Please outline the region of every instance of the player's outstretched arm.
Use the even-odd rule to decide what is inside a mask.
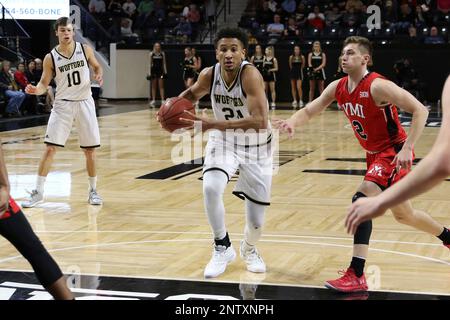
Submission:
[[[44,59],[43,64],[43,72],[41,78],[39,82],[36,86],[29,84],[26,86],[25,91],[28,94],[38,95],[42,95],[46,92],[51,80],[52,80],[54,71],[52,59],[50,54],[47,54]]]
[[[0,145],[0,215],[1,215],[8,209],[8,205],[10,188],[7,171],[3,155],[1,144]]]
[[[391,103],[412,114],[412,121],[410,129],[408,133],[408,137],[404,144],[402,149],[396,156],[394,160],[397,164],[398,171],[402,167],[405,169],[410,170],[412,166],[412,162],[413,158],[412,153],[413,147],[421,135],[425,126],[428,116],[428,112],[424,105],[407,91],[401,88],[394,83],[388,80],[379,78],[374,80],[371,86],[371,94],[376,104],[380,106],[386,105],[386,103]]]
[[[94,80],[98,82],[100,86],[103,84],[103,70],[100,64],[96,58],[95,55],[94,51],[90,46],[83,44],[83,48],[84,48],[89,65],[93,68],[94,73],[93,78],[94,76]]]
[[[369,198],[361,198],[357,201],[349,208],[346,222],[346,226],[349,233],[354,233],[358,225],[363,222],[374,218],[383,215],[388,208],[395,206],[403,202],[427,191],[439,184],[444,179],[450,175],[450,78],[449,76],[444,86],[442,95],[443,117],[442,125],[436,141],[430,152],[416,167],[412,172],[395,184],[377,196]]]
[[[273,122],[274,126],[279,129],[283,132],[287,132],[290,138],[294,135],[295,128],[303,125],[309,121],[310,119],[324,110],[335,100],[335,94],[337,85],[340,80],[335,80],[326,87],[320,96],[309,103],[302,109],[293,114],[290,118],[286,120],[282,120],[274,119]]]

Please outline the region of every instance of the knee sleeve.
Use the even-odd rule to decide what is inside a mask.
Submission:
[[[228,177],[222,172],[218,170],[211,170],[204,173],[203,178],[203,182],[204,204],[209,223],[213,232],[215,239],[222,239],[226,236],[225,215],[225,210],[223,202],[223,193],[228,182]]]
[[[260,205],[246,199],[246,224],[244,232],[245,234],[245,238],[246,242],[250,245],[255,245],[260,238],[262,233],[262,229],[264,221],[266,206]]]
[[[354,244],[361,244],[368,245],[369,243],[370,238],[372,230],[372,221],[370,220],[362,223],[358,226],[354,236]],[[352,199],[352,203],[358,200],[359,198],[366,197],[366,195],[360,192],[356,192]]]
[[[10,243],[14,245],[19,252],[27,259],[33,268],[38,279],[45,288],[49,286],[62,277],[62,273],[59,267],[44,247],[41,242],[32,229],[22,212],[20,212],[8,218],[0,220],[0,234],[6,238]]]

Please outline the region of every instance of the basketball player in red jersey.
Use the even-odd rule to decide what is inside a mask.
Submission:
[[[428,155],[424,158],[408,176],[391,188],[374,197],[369,197],[356,201],[349,209],[346,221],[346,226],[349,233],[353,234],[358,226],[365,221],[375,218],[382,215],[391,207],[400,204],[406,200],[428,191],[440,183],[444,179],[450,175],[450,75],[445,83],[442,95],[443,119],[440,132],[432,149]]]
[[[428,114],[426,108],[409,93],[377,73],[368,71],[367,67],[372,55],[372,45],[368,39],[361,37],[349,37],[344,42],[342,53],[342,67],[347,76],[332,82],[319,97],[286,120],[275,120],[274,124],[282,131],[287,132],[292,138],[296,126],[302,126],[314,116],[326,109],[333,101],[337,100],[340,110],[344,111],[352,126],[355,135],[361,145],[366,151],[367,170],[364,180],[352,198],[352,202],[364,197],[375,196],[406,175],[411,168],[414,155],[413,147],[423,130]],[[364,268],[372,227],[372,221],[368,220],[358,226],[354,234],[353,256],[349,267],[340,278],[325,282],[326,287],[342,292],[352,292],[367,291],[367,286],[364,274]],[[450,245],[450,232],[424,212],[413,209],[410,202],[405,202],[390,208],[397,221],[436,236],[447,246]],[[396,106],[401,106],[403,110],[412,114],[412,122],[408,137],[399,122]]]
[[[9,193],[10,188],[7,171],[4,161],[1,145],[0,143],[0,234],[8,240],[29,262],[32,266],[38,279],[44,287],[55,299],[62,300],[70,300],[74,299],[73,295],[67,286],[66,281],[59,267],[44,247],[34,232],[20,208],[12,198]]]

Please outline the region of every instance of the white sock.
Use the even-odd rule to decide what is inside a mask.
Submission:
[[[36,184],[36,189],[39,193],[43,193],[44,191],[44,186],[46,178],[46,176],[39,176],[38,174]]]
[[[93,177],[90,177],[88,178],[89,182],[90,190],[96,190],[97,176]]]

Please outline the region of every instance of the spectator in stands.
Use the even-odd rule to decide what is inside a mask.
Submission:
[[[34,59],[35,63],[35,78],[37,79],[37,83],[40,80],[43,72],[43,63],[41,59],[40,58],[36,58]]]
[[[284,39],[287,40],[296,40],[298,41],[300,37],[300,31],[298,27],[294,18],[295,17],[289,17],[287,26],[286,27],[284,31]]]
[[[136,23],[136,27],[138,28],[142,28],[148,16],[152,13],[154,9],[154,5],[152,0],[141,0],[137,9],[138,15]]]
[[[427,44],[444,44],[445,42],[443,38],[443,37],[438,34],[438,30],[436,26],[432,26],[430,30],[430,35],[426,37],[425,38],[424,43]]]
[[[417,29],[412,25],[411,25],[408,30],[408,43],[418,44],[422,43],[422,40],[424,40],[420,38],[417,33]]]
[[[423,28],[427,26],[428,24],[427,20],[428,20],[427,16],[424,13],[422,9],[422,6],[418,5],[417,4],[414,14],[414,26],[417,28]]]
[[[265,26],[269,24],[273,21],[274,13],[270,10],[268,1],[264,1],[263,3],[262,10],[257,12],[257,20],[260,25],[261,26]]]
[[[341,24],[343,17],[343,15],[340,11],[339,13],[339,9],[337,6],[333,6],[331,11],[329,11],[326,15],[326,25],[330,27],[337,27]]]
[[[201,18],[201,16],[200,12],[195,4],[191,4],[190,3],[188,12],[186,18],[190,23],[192,28],[192,38],[195,39],[198,31]]]
[[[139,39],[139,35],[133,32],[132,30],[132,26],[133,22],[130,18],[125,17],[121,17],[121,24],[120,31],[121,39],[125,41],[125,43],[131,44],[135,44],[137,43]]]
[[[396,33],[403,34],[407,33],[407,31],[410,25],[414,23],[414,17],[412,11],[410,7],[407,3],[403,3],[400,7],[400,14],[398,17],[397,21],[394,25]]]
[[[390,28],[394,26],[395,21],[397,20],[397,16],[396,11],[391,0],[387,0],[385,6],[385,10],[382,10],[382,27],[386,28]]]
[[[26,97],[24,92],[19,91],[20,87],[15,81],[13,77],[10,72],[10,62],[5,59],[2,63],[2,69],[0,73],[0,90],[3,92],[4,96],[8,98],[8,102],[5,111],[4,117],[20,117],[22,105]]]
[[[293,14],[295,12],[297,5],[295,0],[284,0],[281,4],[282,9],[289,14]]]
[[[345,10],[348,11],[352,8],[354,9],[354,12],[358,13],[362,11],[363,8],[362,8],[364,4],[363,3],[361,0],[347,0],[345,7]]]
[[[450,0],[437,0],[437,9],[433,15],[433,25],[445,27],[449,27],[450,21],[449,17],[450,15]]]
[[[24,92],[26,86],[30,83],[26,77],[25,70],[25,64],[23,63],[18,63],[17,68],[17,69],[14,73],[14,79],[15,81],[18,85],[21,91]],[[22,105],[22,109],[27,111],[28,114],[38,114],[37,107],[37,96],[33,95],[30,95],[26,94],[26,97]]]
[[[40,108],[40,112],[48,113],[50,107],[50,109],[51,109],[54,98],[53,90],[50,84],[47,89],[47,93],[41,96],[38,96],[38,101],[42,102],[41,103],[41,104],[45,104],[45,108],[44,109]],[[35,68],[34,73],[35,82],[37,83],[40,81],[43,71],[43,61],[39,58],[35,58],[34,60],[35,64]],[[31,82],[29,78],[27,79]],[[50,101],[52,103],[49,105]]]
[[[275,14],[278,8],[278,3],[274,0],[269,0],[268,3],[269,9]]]
[[[107,10],[109,16],[112,17],[119,17],[123,15],[121,3],[117,0],[110,0]]]
[[[267,28],[267,31],[269,39],[269,44],[273,44],[277,42],[281,37],[283,33],[285,28],[283,24],[279,21],[281,20],[280,15],[276,14],[275,13],[273,23],[269,24]]]
[[[155,0],[154,3],[154,9],[156,17],[163,19],[165,19],[166,15],[166,6],[163,0]]]
[[[137,13],[137,9],[136,5],[133,0],[126,0],[126,2],[122,4],[122,9],[126,17],[134,21],[136,17]]]
[[[356,10],[352,7],[350,7],[350,8],[343,16],[343,24],[345,27],[354,28],[359,26],[360,22],[360,14],[354,11]]]
[[[308,22],[310,26],[319,30],[323,30],[325,25],[325,18],[324,14],[320,12],[320,10],[319,6],[315,5],[313,10],[315,10],[308,15]]]
[[[184,7],[184,1],[182,0],[171,0],[169,5],[167,9],[168,11],[168,15],[171,16],[179,16],[182,12]]]
[[[89,12],[95,16],[95,15],[102,14],[106,12],[106,5],[104,1],[102,0],[90,0],[88,6]]]
[[[14,74],[14,78],[16,82],[20,87],[21,90],[23,91],[29,82],[27,78],[26,79],[25,68],[25,64],[21,62],[22,63],[18,63],[16,72]]]
[[[177,40],[177,42],[184,43],[188,43],[186,42],[191,41],[192,29],[190,22],[186,20],[185,16],[180,16],[180,20],[177,26],[175,26],[174,30]]]
[[[294,12],[296,22],[299,28],[303,29],[305,26],[307,22],[307,14],[305,5],[303,3],[299,3],[295,12],[295,14]]]
[[[399,60],[395,62],[394,66],[394,70],[396,77],[396,81],[397,85],[408,91],[420,101],[424,102],[425,105],[427,99],[426,94],[426,85],[419,80],[419,76],[417,71],[414,67],[410,59],[405,58]]]
[[[37,78],[35,71],[36,67],[36,64],[34,60],[30,60],[28,63],[28,66],[26,71],[25,72],[27,79],[32,85],[36,85],[39,82],[40,78]]]

